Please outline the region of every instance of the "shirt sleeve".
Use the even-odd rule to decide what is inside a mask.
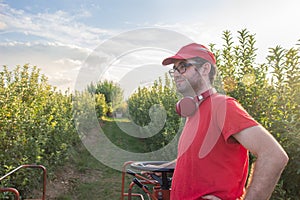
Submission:
[[[216,114],[217,118],[217,124],[226,142],[227,140],[228,142],[228,138],[234,134],[238,133],[243,130],[250,127],[257,126],[259,123],[253,119],[241,105],[233,98],[228,98],[222,104],[218,106]]]

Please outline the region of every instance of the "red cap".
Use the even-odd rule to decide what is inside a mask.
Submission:
[[[162,64],[164,65],[168,65],[174,63],[176,59],[177,60],[182,59],[187,59],[196,57],[200,57],[208,61],[213,64],[216,64],[216,60],[214,54],[211,52],[210,52],[208,48],[203,45],[195,43],[192,43],[182,47],[175,55],[167,58],[163,60]]]

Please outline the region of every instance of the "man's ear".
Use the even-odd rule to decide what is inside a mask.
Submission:
[[[208,62],[207,62],[203,64],[201,68],[200,68],[203,74],[204,75],[208,75],[210,73],[211,69],[211,64]]]

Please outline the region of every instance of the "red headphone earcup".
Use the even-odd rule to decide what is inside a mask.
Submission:
[[[176,107],[176,111],[180,116],[184,117],[188,117],[193,115],[197,109],[197,104],[192,97],[186,97],[177,102]]]

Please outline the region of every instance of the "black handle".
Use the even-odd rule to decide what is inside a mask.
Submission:
[[[162,179],[158,176],[154,174],[150,174],[150,175],[154,180],[159,181],[157,182],[161,185],[163,185],[163,183]]]
[[[137,178],[133,178],[133,182],[141,188],[146,192],[149,192],[149,188],[141,183]]]
[[[134,176],[137,174],[135,172],[129,169],[128,168],[126,172],[128,172],[126,173],[131,175]]]
[[[133,182],[141,188],[143,188],[143,184],[136,178],[133,178]]]

